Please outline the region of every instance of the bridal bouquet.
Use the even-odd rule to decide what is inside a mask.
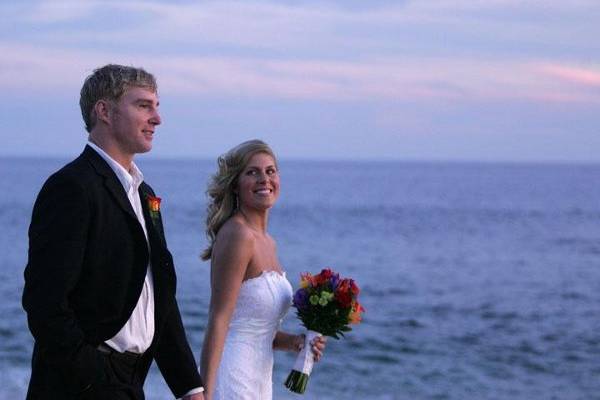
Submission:
[[[350,324],[358,324],[361,320],[361,314],[365,311],[358,301],[359,288],[352,279],[343,279],[336,273],[329,269],[324,269],[318,274],[313,276],[309,273],[301,274],[300,288],[294,294],[293,305],[297,311],[297,316],[307,330],[304,347],[298,356],[293,368],[285,382],[285,386],[294,393],[304,393],[314,362],[310,342],[316,337],[321,335],[330,336],[336,339],[344,336],[344,332],[351,331]]]

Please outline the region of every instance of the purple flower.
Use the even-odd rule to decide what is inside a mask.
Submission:
[[[335,273],[334,273],[330,279],[331,288],[334,292],[337,287],[340,279],[339,277],[339,274]]]
[[[298,289],[295,294],[293,299],[293,303],[296,308],[299,309],[306,309],[308,306],[308,292],[304,289]]]

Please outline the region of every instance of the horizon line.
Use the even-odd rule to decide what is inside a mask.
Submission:
[[[460,158],[430,158],[404,157],[400,158],[384,157],[331,157],[327,158],[321,157],[299,157],[295,156],[285,157],[277,157],[280,162],[304,162],[335,163],[339,162],[346,163],[375,163],[438,164],[476,164],[499,165],[540,165],[573,166],[600,166],[600,160],[544,159],[512,159],[500,158],[496,159]],[[216,162],[217,158],[210,158],[206,156],[197,157],[184,155],[180,156],[150,155],[141,155],[143,158],[138,155],[135,161],[163,161],[170,162],[174,161],[189,162]],[[79,155],[62,155],[0,154],[0,160],[29,160],[34,159],[52,161],[61,161],[66,162],[73,159]]]

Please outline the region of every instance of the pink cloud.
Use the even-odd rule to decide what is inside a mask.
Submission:
[[[415,101],[431,99],[464,100],[507,100],[514,99],[556,102],[600,102],[600,72],[592,69],[575,68],[549,62],[444,58],[392,58],[355,61],[266,59],[247,57],[214,57],[182,56],[158,59],[137,54],[113,54],[104,52],[30,46],[0,41],[0,52],[11,56],[0,60],[0,87],[27,91],[52,90],[73,90],[78,88],[86,75],[95,67],[110,62],[144,66],[158,75],[162,94],[180,94],[205,97],[247,96],[252,97],[342,101],[403,100]]]
[[[600,70],[596,70],[572,67],[554,64],[541,65],[541,70],[548,75],[559,78],[565,81],[589,86],[598,87],[600,86]]]

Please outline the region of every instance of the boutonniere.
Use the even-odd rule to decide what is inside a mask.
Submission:
[[[160,210],[161,198],[159,197],[154,196],[150,195],[147,195],[146,200],[147,198],[149,212],[153,222],[159,220],[160,216]]]

